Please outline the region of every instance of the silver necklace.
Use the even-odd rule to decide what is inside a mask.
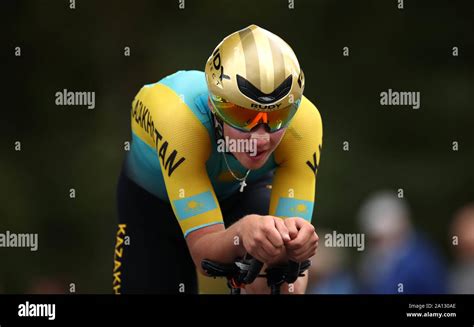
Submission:
[[[225,152],[223,152],[224,160],[226,164],[228,170],[234,178],[235,179],[240,182],[240,192],[243,192],[244,189],[247,185],[246,180],[250,172],[250,169],[248,169],[244,177],[237,177],[231,169],[227,161],[226,157]]]

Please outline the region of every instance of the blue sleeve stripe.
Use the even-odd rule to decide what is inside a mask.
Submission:
[[[195,216],[212,210],[218,208],[210,190],[202,193],[189,197],[173,201],[175,212],[179,220],[187,219]]]
[[[276,211],[276,216],[283,217],[299,217],[304,219],[310,222],[312,218],[313,208],[315,203],[311,201],[301,200],[293,198],[288,198],[280,197],[278,203]]]

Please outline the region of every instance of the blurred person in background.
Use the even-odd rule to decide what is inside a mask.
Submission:
[[[460,209],[454,216],[452,227],[452,233],[455,256],[456,261],[450,275],[450,292],[458,294],[474,294],[474,203],[471,203]]]
[[[359,215],[359,220],[362,231],[366,234],[367,245],[361,264],[360,271],[361,293],[387,294],[404,293],[415,294],[438,294],[446,292],[445,269],[441,259],[432,244],[417,231],[413,228],[407,203],[402,199],[398,198],[395,193],[387,191],[380,191],[373,195],[362,205]]]
[[[355,280],[352,273],[348,267],[348,248],[331,247],[327,247],[324,242],[320,242],[316,255],[311,258],[311,262],[307,294],[351,294],[356,292]],[[328,231],[323,231],[319,230],[319,235],[323,235],[323,239]]]

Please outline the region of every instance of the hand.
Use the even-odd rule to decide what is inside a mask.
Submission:
[[[286,251],[288,258],[296,262],[301,262],[310,258],[316,253],[319,238],[315,231],[314,225],[301,218],[293,217],[284,219],[285,225],[288,229],[291,240],[285,242]]]
[[[271,216],[249,215],[243,218],[239,221],[240,225],[240,230],[239,235],[242,241],[243,246],[247,252],[255,258],[264,263],[270,263],[275,261],[285,253],[285,242],[290,242],[290,237],[289,232],[284,222],[281,218]]]

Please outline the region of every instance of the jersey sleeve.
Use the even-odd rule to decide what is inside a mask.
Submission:
[[[211,149],[209,136],[205,127],[193,113],[184,100],[169,87],[160,83],[142,87],[132,104],[133,111],[140,111],[141,115],[135,116],[146,117],[144,110],[149,110],[149,119],[145,122],[134,119],[132,113],[132,130],[143,140],[153,146],[156,150],[156,158],[159,162],[169,200],[177,220],[185,237],[193,231],[210,225],[223,223],[222,214],[214,191],[206,170],[205,164],[210,154]],[[155,214],[160,220],[160,212]]]
[[[322,145],[322,121],[318,109],[304,96],[299,109],[289,126],[281,142],[275,151],[275,160],[278,166],[275,172],[272,188],[270,207],[270,214],[284,218],[287,217],[300,217],[310,222],[312,218],[315,198],[316,186],[316,180]]]

